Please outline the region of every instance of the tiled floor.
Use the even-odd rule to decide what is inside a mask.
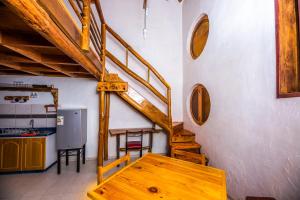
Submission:
[[[59,175],[57,175],[56,170],[56,165],[51,168],[46,172],[42,173],[16,174],[8,175],[0,175],[0,200],[88,200],[86,194],[89,189],[96,185],[96,161],[87,161],[86,164],[81,166],[81,172],[76,174],[76,162],[70,162],[69,166],[62,165],[62,173]]]

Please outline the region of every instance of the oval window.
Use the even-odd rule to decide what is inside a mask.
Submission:
[[[190,108],[191,114],[195,122],[199,125],[203,125],[207,120],[209,116],[210,112],[211,103],[210,102],[210,98],[207,90],[202,84],[198,84],[194,89],[191,96],[190,103]]]
[[[196,26],[193,32],[191,42],[190,48],[191,50],[191,55],[193,59],[194,59],[198,58],[201,54],[206,44],[208,38],[209,32],[209,20],[207,15],[204,15],[199,21]]]

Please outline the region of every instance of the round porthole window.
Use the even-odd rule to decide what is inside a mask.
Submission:
[[[206,44],[208,38],[209,32],[209,20],[207,15],[204,15],[199,21],[196,25],[192,34],[191,42],[190,47],[191,55],[193,59],[197,59],[201,54]]]
[[[207,89],[201,84],[197,84],[193,91],[191,95],[190,104],[190,110],[193,120],[199,125],[203,125],[207,120],[209,116],[211,107],[210,98]]]

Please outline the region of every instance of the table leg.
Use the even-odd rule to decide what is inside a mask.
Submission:
[[[61,154],[60,156],[61,152],[59,149],[57,152],[57,174],[60,174],[61,172]]]
[[[86,160],[86,145],[84,144],[82,152],[82,160],[83,158],[82,163],[85,164]]]
[[[117,135],[116,138],[116,144],[117,142],[116,147],[117,159],[121,158],[120,157],[120,135]]]
[[[116,138],[116,149],[117,159],[121,158],[120,157],[120,135],[117,135]],[[117,165],[118,168],[120,165]]]
[[[80,149],[77,149],[77,171],[79,174],[80,170]]]
[[[149,148],[148,152],[151,153],[152,152],[153,142],[153,134],[151,131],[149,134]]]
[[[69,150],[66,150],[66,166],[70,165],[69,164]]]
[[[141,134],[141,144],[140,153],[140,157],[142,157],[143,151],[143,131]]]

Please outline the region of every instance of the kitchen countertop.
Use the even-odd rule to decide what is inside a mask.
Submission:
[[[36,135],[26,136],[22,135],[22,130],[25,130],[23,129],[9,129],[9,131],[5,130],[7,131],[4,133],[0,133],[0,138],[24,138],[41,137],[46,137],[56,133],[56,128],[38,128],[33,130],[38,133]],[[25,132],[29,132],[27,131],[29,130],[23,132],[23,133]]]

